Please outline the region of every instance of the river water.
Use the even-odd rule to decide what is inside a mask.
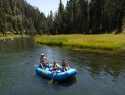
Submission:
[[[120,54],[100,53],[95,53],[89,52],[82,50],[75,49],[67,47],[64,47],[50,46],[35,44],[33,38],[17,38],[12,40],[8,40],[5,42],[0,41],[0,95],[53,95],[125,95],[125,60],[124,53]],[[39,63],[40,53],[44,53],[46,57],[47,57],[53,61],[54,60],[60,63],[62,62],[62,58],[65,57],[70,66],[70,67],[75,68],[78,70],[77,74],[69,80],[62,82],[54,82],[50,84],[48,84],[49,80],[36,74],[35,69]]]

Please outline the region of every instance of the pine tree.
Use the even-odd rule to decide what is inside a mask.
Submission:
[[[64,24],[63,20],[64,12],[64,5],[63,5],[61,0],[60,1],[60,2],[58,10],[58,17],[57,15],[58,26],[56,27],[58,27],[57,31],[59,32],[57,33],[63,34],[64,32]]]

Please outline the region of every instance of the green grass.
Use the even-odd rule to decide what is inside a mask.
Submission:
[[[4,39],[15,38],[22,37],[22,35],[12,35],[2,36],[2,34],[0,34],[0,40]]]
[[[93,35],[84,35],[76,34],[72,34],[70,35],[57,35],[53,36],[51,35],[47,35],[36,37],[34,39],[36,43],[50,45],[66,46],[68,46],[82,48],[94,49],[107,50],[111,50],[109,51],[116,50],[121,50],[125,49],[125,34],[113,35],[115,34],[109,34]]]

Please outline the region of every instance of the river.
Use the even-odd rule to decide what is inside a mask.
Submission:
[[[125,95],[125,59],[124,55],[117,54],[99,53],[87,52],[87,51],[75,49],[67,47],[50,46],[35,44],[33,38],[17,38],[12,40],[7,40],[4,42],[0,41],[0,95]],[[50,84],[48,84],[49,80],[36,74],[35,67],[39,64],[39,60],[41,53],[44,53],[46,57],[47,57],[53,61],[57,61],[58,63],[62,63],[62,58],[65,57],[70,66],[70,67],[75,68],[78,70],[77,74],[69,80],[62,82],[54,82]]]

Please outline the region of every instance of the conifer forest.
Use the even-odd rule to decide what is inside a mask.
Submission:
[[[26,0],[0,0],[0,32],[2,35],[6,35],[9,31],[9,33],[20,34],[34,35],[39,34],[39,35],[46,34],[54,34],[52,35],[61,34],[96,34],[111,33],[114,31],[117,33],[121,33],[125,28],[125,0],[67,0],[67,3],[65,7],[63,5],[61,0],[60,1],[58,8],[56,12],[52,12],[50,9],[50,13],[47,16],[36,7],[35,6],[31,6]]]

